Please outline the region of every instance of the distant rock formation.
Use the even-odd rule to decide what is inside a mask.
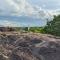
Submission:
[[[5,32],[10,31],[14,31],[16,30],[12,27],[0,27],[0,31],[3,32],[4,32],[7,31]]]

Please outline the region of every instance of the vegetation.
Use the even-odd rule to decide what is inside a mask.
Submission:
[[[32,32],[40,33],[44,33],[43,27],[30,27],[29,31]]]
[[[47,24],[44,28],[45,33],[54,34],[52,35],[60,36],[60,15],[56,16],[54,16],[54,19],[52,21],[48,22],[47,23]]]
[[[53,20],[47,22],[47,25],[44,27],[31,27],[30,26],[29,31],[27,27],[27,31],[32,32],[43,33],[50,34],[58,36],[60,36],[60,15],[56,16],[54,16]]]

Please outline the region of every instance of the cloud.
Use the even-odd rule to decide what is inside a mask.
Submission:
[[[39,17],[43,17],[47,14],[42,10],[41,11],[42,8],[38,6],[36,6],[36,7],[31,5],[31,4],[26,1],[28,0],[1,0],[3,1],[0,0],[0,4],[1,2],[0,7],[0,15],[14,15],[19,16],[24,15],[29,16],[33,16],[37,17],[35,16]]]
[[[3,27],[3,26],[9,26],[9,27],[18,27],[19,25],[16,22],[6,20],[2,21],[2,23],[0,23],[0,27]],[[1,22],[1,21],[0,22]]]
[[[60,14],[60,10],[47,10],[42,8],[42,7],[34,5],[36,6],[34,6],[27,1],[29,0],[0,0],[0,15],[1,15],[5,16],[3,15],[9,16],[7,15],[12,16],[24,16],[22,15],[27,16],[28,16],[41,19],[45,19],[44,20],[48,18],[51,18],[53,15]],[[46,5],[43,5],[44,8]],[[8,22],[7,26],[9,24]],[[5,21],[5,23],[6,23],[6,22]]]
[[[14,15],[19,16],[23,15],[32,16],[38,14],[38,12],[40,8],[38,10],[36,6],[35,9],[32,5],[27,2],[27,0],[2,0],[1,2],[0,0],[1,5],[0,3],[0,15]],[[40,13],[39,12],[39,14],[40,14]],[[43,14],[43,13],[42,12],[42,14]]]
[[[0,11],[1,9],[2,13],[9,14],[14,14],[12,15],[16,14],[14,15],[20,15],[22,13],[28,13],[26,12],[31,13],[33,9],[31,5],[29,5],[29,3],[25,0],[1,0],[3,1],[0,0],[1,5],[0,3]]]

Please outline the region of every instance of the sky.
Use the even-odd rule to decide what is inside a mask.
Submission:
[[[34,27],[45,26],[46,24],[46,19],[52,20],[51,19],[53,18],[53,15],[57,15],[60,14],[60,0],[0,0],[0,27],[3,26],[19,27],[28,27],[29,26]]]

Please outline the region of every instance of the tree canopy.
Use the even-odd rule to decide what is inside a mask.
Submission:
[[[54,16],[53,20],[49,22],[47,22],[47,24],[45,28],[44,27],[45,32],[51,34],[55,35],[60,36],[60,15],[56,16]]]

